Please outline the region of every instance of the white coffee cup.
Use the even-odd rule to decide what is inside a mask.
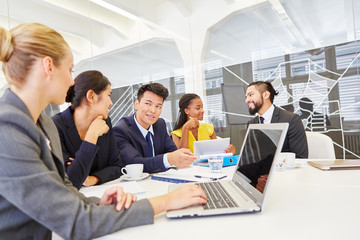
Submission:
[[[122,168],[121,171],[125,176],[125,174],[131,178],[139,178],[143,172],[143,164],[129,164]]]
[[[278,164],[282,163],[284,164],[283,168],[294,168],[295,166],[295,162],[296,154],[292,152],[281,152],[279,158]]]

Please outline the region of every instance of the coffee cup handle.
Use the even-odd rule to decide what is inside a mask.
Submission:
[[[125,175],[127,174],[126,169],[126,167],[124,167],[121,169],[121,173]]]

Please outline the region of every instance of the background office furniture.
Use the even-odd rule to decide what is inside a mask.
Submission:
[[[323,134],[316,132],[312,132],[306,131],[306,135],[308,144],[309,152],[309,156],[307,156],[311,159],[336,159],[334,147],[333,143],[331,138]]]

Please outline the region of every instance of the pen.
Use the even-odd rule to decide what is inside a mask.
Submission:
[[[216,178],[212,177],[209,177],[197,175],[194,176],[197,178],[205,178],[213,180],[219,180],[225,178],[227,175],[222,176],[217,178],[215,177]]]

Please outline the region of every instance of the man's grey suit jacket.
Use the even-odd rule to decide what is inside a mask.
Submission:
[[[65,172],[60,142],[57,130],[53,122],[48,116],[41,114],[38,123],[43,131],[35,124],[25,104],[13,92],[8,89],[0,99],[0,235],[0,239],[50,239],[52,230],[65,239],[92,239],[125,228],[145,224],[153,223],[153,210],[148,200],[141,200],[134,203],[129,210],[123,210],[116,212],[113,205],[101,206],[97,205],[99,199],[86,198],[73,187]],[[50,141],[48,145],[47,137]]]

